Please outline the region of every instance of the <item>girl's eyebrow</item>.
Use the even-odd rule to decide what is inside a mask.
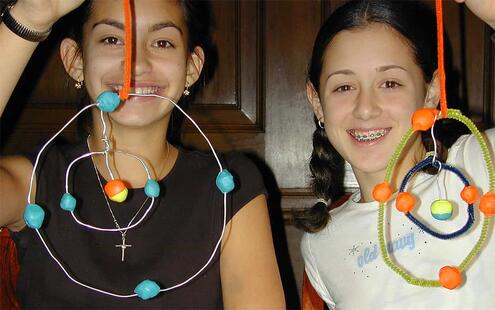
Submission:
[[[347,75],[351,75],[355,74],[352,70],[346,69],[341,69],[343,70],[338,70],[333,72],[328,75],[327,79],[331,78],[332,76],[340,74]]]
[[[170,21],[168,21],[166,22],[158,23],[151,26],[150,26],[148,31],[151,32],[157,31],[162,29],[171,27],[177,29],[182,36],[183,32],[181,28],[174,23]]]
[[[100,25],[107,25],[115,27],[121,30],[124,30],[124,24],[118,21],[111,19],[103,19],[99,21],[94,23],[92,27],[92,29]]]
[[[174,23],[170,21],[166,21],[168,22],[163,22],[152,25],[148,28],[148,31],[151,32],[157,31],[165,28],[169,28],[169,27],[177,29],[182,36],[183,32],[181,28]],[[110,19],[103,19],[93,24],[92,29],[93,29],[99,25],[108,25],[117,28],[121,30],[124,30],[124,25],[123,23],[116,20]]]
[[[385,65],[387,66],[383,66],[376,68],[377,73],[378,72],[384,72],[388,70],[397,69],[399,69],[407,72],[407,71],[404,67],[397,65]]]
[[[407,71],[404,67],[397,65],[387,65],[385,66],[381,66],[377,68],[376,69],[377,72],[383,72],[394,69],[399,69],[404,71],[407,72]],[[341,69],[343,70],[338,70],[333,72],[328,75],[327,79],[330,79],[332,76],[341,74],[346,75],[351,75],[355,74],[352,70],[346,69]]]

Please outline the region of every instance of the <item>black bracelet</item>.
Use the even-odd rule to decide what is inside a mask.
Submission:
[[[25,26],[19,23],[10,15],[10,11],[14,5],[14,3],[7,5],[0,16],[3,22],[8,29],[18,36],[28,41],[35,42],[39,42],[43,41],[48,37],[51,32],[51,29],[45,32],[40,32],[31,30]]]

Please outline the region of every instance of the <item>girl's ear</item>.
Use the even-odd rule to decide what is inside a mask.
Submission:
[[[193,85],[198,79],[202,71],[204,65],[205,57],[204,51],[200,46],[196,46],[194,50],[191,54],[187,62],[186,73],[186,84],[189,86]]]
[[[323,123],[324,123],[324,115],[322,107],[320,100],[319,95],[314,86],[309,80],[306,84],[306,91],[307,99],[312,108],[315,115],[317,119]]]
[[[83,61],[81,52],[78,44],[74,40],[66,38],[60,43],[60,55],[65,69],[71,78],[77,81],[84,81],[83,65]]]
[[[424,105],[425,108],[435,108],[437,107],[440,100],[440,88],[438,76],[437,71],[435,71],[432,78],[431,82],[428,84],[427,89]]]

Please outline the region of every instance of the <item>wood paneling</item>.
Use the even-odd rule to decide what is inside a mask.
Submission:
[[[278,186],[287,191],[293,188],[307,188],[309,171],[307,166],[312,147],[311,136],[314,129],[312,110],[306,101],[305,88],[307,68],[312,49],[314,39],[322,22],[323,6],[319,1],[266,1],[266,38],[265,42],[266,50],[266,104],[265,159],[275,175]]]
[[[215,36],[219,57],[218,67],[212,80],[189,110],[191,115],[201,127],[210,132],[251,132],[255,133],[263,131],[264,119],[263,114],[264,110],[263,103],[263,41],[263,3],[256,1],[225,1],[212,1],[217,23]],[[186,124],[186,132],[197,132],[190,125]]]

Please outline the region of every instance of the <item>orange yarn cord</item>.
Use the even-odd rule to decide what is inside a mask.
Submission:
[[[124,7],[125,23],[125,49],[124,72],[123,83],[121,91],[119,92],[119,96],[122,101],[127,100],[129,96],[130,83],[131,77],[131,72],[132,50],[133,45],[132,38],[132,18],[131,5],[130,0],[123,0]]]
[[[444,40],[443,11],[443,5],[442,0],[436,0],[436,9],[437,31],[437,40],[438,48],[437,46],[438,64],[438,74],[440,90],[440,97],[441,117],[443,118],[447,117],[448,107],[447,108],[446,87],[446,79],[444,63]]]

